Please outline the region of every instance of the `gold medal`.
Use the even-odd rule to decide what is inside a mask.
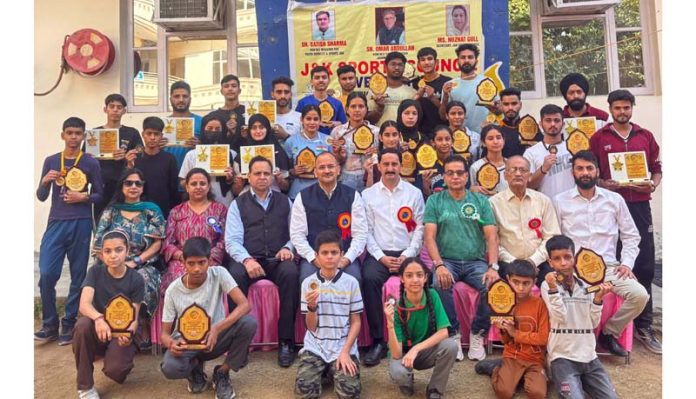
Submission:
[[[417,146],[418,145],[416,141],[412,139],[409,139],[408,144],[408,148],[411,150],[415,150]]]
[[[63,176],[59,176],[55,181],[56,185],[61,186],[63,186],[65,184],[65,180]]]
[[[417,85],[417,86],[419,89],[424,88],[427,84],[424,77],[422,77],[419,81]]]

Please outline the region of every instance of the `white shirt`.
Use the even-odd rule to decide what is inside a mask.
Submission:
[[[300,256],[311,263],[316,257],[315,251],[312,247],[307,238],[309,232],[306,212],[302,200],[302,193],[300,192],[295,199],[291,212],[290,235],[290,239]],[[358,191],[355,191],[355,196],[351,208],[351,244],[343,256],[353,262],[363,251],[367,242],[368,228],[364,203]],[[333,195],[333,190],[329,194],[329,198]]]
[[[290,136],[292,136],[300,132],[301,126],[301,113],[294,110],[291,110],[290,112],[283,114],[278,113],[276,116],[276,124],[280,125]]]
[[[423,196],[421,191],[409,183],[401,179],[392,193],[381,181],[364,190],[362,195],[365,205],[369,232],[367,242],[367,250],[374,258],[378,260],[385,255],[383,250],[394,251],[402,251],[401,255],[407,257],[418,256],[422,243],[424,231],[423,218],[425,206]],[[412,219],[416,224],[415,230],[408,232],[406,224],[400,221],[398,217],[399,210],[403,207],[410,207],[412,214]]]
[[[584,199],[576,187],[556,195],[554,199],[554,204],[560,223],[562,233],[573,240],[577,251],[582,247],[593,250],[602,257],[607,265],[615,265],[619,263],[616,258],[617,242],[620,238],[622,243],[621,264],[633,269],[634,264],[639,252],[638,246],[641,238],[624,200],[619,194],[599,187],[595,187],[595,194],[590,200]]]
[[[572,162],[571,164],[572,155],[568,151],[564,140],[560,143],[556,144],[557,152],[557,160],[555,165],[551,167],[543,177],[538,190],[546,195],[551,199],[560,193],[569,190],[575,186],[574,178],[572,174]],[[530,163],[530,172],[533,173],[543,165],[545,157],[550,154],[545,143],[539,142],[525,150],[523,155]]]

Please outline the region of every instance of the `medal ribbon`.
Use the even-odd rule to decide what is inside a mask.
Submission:
[[[351,216],[349,212],[342,212],[338,217],[337,223],[339,228],[341,232],[341,240],[348,240],[351,236]]]
[[[406,228],[409,233],[415,230],[417,225],[413,219],[413,212],[410,207],[403,206],[398,210],[397,217],[399,221],[405,224]]]
[[[65,168],[65,162],[64,151],[63,151],[60,158],[61,166],[60,164],[61,172],[60,170],[61,176],[65,177],[67,173],[67,172]],[[84,152],[80,151],[79,152],[72,167],[71,168],[77,167],[78,164]]]
[[[528,223],[528,227],[536,232],[537,238],[541,239],[542,237],[541,228],[540,230],[541,224],[541,220],[538,218],[532,218]]]

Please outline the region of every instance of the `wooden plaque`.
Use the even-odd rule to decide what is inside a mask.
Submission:
[[[419,166],[423,169],[433,169],[437,161],[437,153],[435,149],[430,145],[424,142],[418,149],[416,155],[416,159]]]
[[[623,185],[632,184],[649,184],[650,176],[648,168],[646,155],[644,151],[630,151],[632,152],[610,153],[608,154],[610,166],[610,173],[612,179]]]
[[[497,94],[497,87],[492,79],[486,77],[477,85],[476,92],[479,99],[476,105],[485,106],[494,104],[494,100]]]
[[[356,154],[364,154],[366,150],[372,146],[374,142],[374,135],[370,128],[364,125],[356,130],[353,134],[353,141],[356,148],[354,152]]]
[[[491,317],[491,321],[500,320],[502,319],[513,320],[512,312],[516,303],[516,295],[513,289],[506,281],[499,279],[490,286],[488,293],[487,302],[492,314]]]
[[[537,134],[539,130],[537,122],[531,115],[527,115],[522,117],[519,123],[518,127],[518,131],[523,140],[530,141],[534,142]]]
[[[109,160],[113,159],[115,151],[119,149],[118,143],[119,143],[119,129],[92,129],[86,131],[85,146],[85,152],[91,154],[95,159]]]
[[[568,137],[566,141],[566,146],[569,152],[574,156],[579,152],[583,150],[589,150],[590,146],[590,142],[589,138],[586,134],[579,130],[574,130]]]
[[[319,103],[319,108],[321,112],[321,122],[324,124],[330,124],[334,118],[335,112],[334,108],[328,100],[325,100]]]
[[[122,336],[131,337],[133,332],[127,330],[136,319],[135,311],[135,307],[132,303],[126,296],[119,294],[109,300],[105,308],[104,314],[104,318],[111,330],[113,339]]]
[[[195,302],[183,311],[178,321],[177,331],[178,331],[186,342],[183,346],[188,350],[198,350],[205,349],[206,345],[203,343],[211,327],[211,320],[204,309]]]
[[[584,282],[591,286],[584,290],[588,293],[594,292],[599,290],[598,285],[603,282],[606,274],[606,265],[601,255],[589,249],[582,247],[576,255],[576,259],[575,270],[578,277]]]
[[[468,152],[471,145],[471,140],[468,134],[464,130],[458,129],[453,132],[453,146],[454,150],[458,153],[463,153]]]
[[[373,74],[370,79],[368,86],[374,95],[381,95],[387,92],[386,91],[388,86],[387,79],[385,75],[378,71]]]
[[[488,162],[481,167],[477,173],[476,177],[480,185],[487,190],[492,191],[499,184],[500,180],[500,174],[497,168],[492,164]]]

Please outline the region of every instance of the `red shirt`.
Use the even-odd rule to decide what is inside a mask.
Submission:
[[[590,141],[590,149],[599,160],[600,178],[607,180],[611,178],[610,168],[609,153],[635,151],[645,151],[648,170],[653,174],[662,173],[661,162],[659,155],[660,149],[652,133],[636,124],[631,123],[632,128],[629,134],[625,140],[613,129],[613,123],[609,123],[594,133]],[[649,201],[651,198],[651,194],[638,192],[627,188],[621,188],[617,192],[622,195],[626,202],[636,202]]]
[[[589,103],[586,103],[586,109],[584,113],[579,117],[594,117],[599,120],[606,122],[609,117],[608,113],[600,109],[592,107]],[[571,116],[569,107],[567,104],[563,109],[563,118],[572,118],[575,116]]]

